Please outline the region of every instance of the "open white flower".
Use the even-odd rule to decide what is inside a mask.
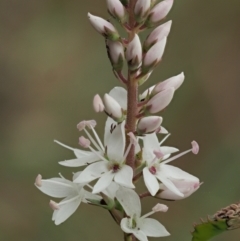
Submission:
[[[170,154],[176,151],[178,149],[171,147],[160,147],[160,144],[155,133],[152,134],[146,135],[143,139],[144,146],[143,149],[143,160],[146,161],[146,166],[143,170],[143,175],[145,184],[152,196],[155,196],[159,189],[160,188],[158,180],[164,184],[166,188],[167,188],[172,192],[181,197],[184,197],[184,195],[174,183],[172,180],[191,180],[195,181],[196,177],[188,173],[181,170],[182,169],[166,164],[191,151],[195,154],[197,154],[199,149],[198,145],[194,140],[192,143],[192,148],[177,155],[173,157],[169,158]]]
[[[130,143],[125,152],[125,121],[120,124],[116,125],[114,121],[110,118],[108,118],[105,129],[104,142],[104,153],[99,151],[101,146],[103,146],[95,131],[94,133],[98,143],[95,142],[93,138],[89,135],[89,140],[82,137],[80,138],[81,144],[90,149],[90,151],[94,153],[99,156],[99,162],[93,163],[84,169],[81,173],[73,182],[79,183],[83,183],[90,182],[94,180],[99,178],[93,189],[93,193],[98,193],[104,190],[111,184],[113,180],[120,185],[126,187],[131,188],[135,188],[132,182],[133,172],[132,168],[126,164],[126,157],[133,143]],[[91,145],[90,141],[93,142],[92,143],[98,151],[95,150]]]
[[[58,203],[51,200],[49,204],[52,209],[54,210],[52,218],[56,225],[59,225],[72,215],[77,209],[81,202],[88,203],[87,199],[92,199],[99,200],[102,198],[87,191],[83,188],[85,184],[78,184],[68,180],[62,177],[63,176],[49,179],[42,180],[42,176],[39,174],[36,179],[35,185],[39,190],[48,195],[55,198],[65,198]]]
[[[123,188],[119,188],[116,194],[117,199],[122,206],[127,215],[128,216],[121,220],[121,226],[122,230],[126,233],[132,233],[138,240],[143,241],[148,241],[147,236],[152,237],[162,237],[170,235],[162,224],[156,220],[151,218],[146,218],[156,212],[161,211],[166,211],[167,207],[161,204],[157,204],[152,210],[152,211],[146,214],[141,217],[141,204],[140,199],[136,192],[130,189]]]

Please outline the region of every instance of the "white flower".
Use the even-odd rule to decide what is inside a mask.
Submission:
[[[99,156],[99,158],[101,161],[91,164],[83,170],[79,176],[73,182],[79,183],[83,183],[90,182],[94,180],[99,178],[93,189],[93,193],[98,193],[104,190],[111,184],[113,180],[120,185],[130,188],[135,188],[132,182],[133,172],[132,168],[130,166],[126,165],[125,160],[128,153],[132,144],[131,142],[126,151],[125,150],[125,121],[120,124],[116,125],[114,121],[110,118],[108,118],[105,129],[104,142],[105,143],[102,154],[99,150],[103,145],[100,140],[95,131],[95,136],[98,141],[98,145],[90,135],[88,136],[91,141],[95,147],[99,151],[96,151],[90,144],[88,147],[92,152]]]
[[[192,149],[188,150],[168,159],[171,153],[175,152],[177,149],[170,147],[160,147],[160,144],[155,133],[152,134],[146,135],[143,139],[144,146],[143,149],[143,160],[146,161],[146,166],[143,170],[143,175],[145,184],[152,196],[155,196],[158,191],[160,187],[158,181],[158,180],[162,182],[170,191],[181,197],[184,197],[184,195],[177,187],[172,180],[194,180],[197,178],[192,175],[188,173],[181,170],[182,169],[166,164],[191,151],[195,154],[197,154],[199,149],[198,145],[194,140],[192,143]]]
[[[54,210],[52,218],[56,225],[59,225],[72,215],[77,209],[81,202],[88,203],[87,199],[92,199],[99,200],[102,198],[83,189],[85,184],[78,184],[61,177],[54,178],[42,180],[42,176],[39,174],[36,179],[35,185],[39,190],[48,195],[55,198],[65,198],[58,203],[51,200],[49,204],[52,209]]]
[[[141,204],[140,199],[136,192],[130,189],[119,188],[116,194],[117,199],[122,206],[128,217],[123,218],[121,221],[121,226],[122,230],[126,233],[132,233],[138,240],[143,241],[148,241],[147,236],[152,237],[162,237],[170,235],[162,224],[156,220],[151,218],[146,218],[156,212],[161,211],[166,211],[167,209],[165,205],[158,204],[154,207],[150,213],[148,213],[141,217]]]

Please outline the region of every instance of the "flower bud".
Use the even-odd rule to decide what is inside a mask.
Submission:
[[[145,73],[146,73],[152,70],[158,63],[161,59],[164,52],[165,47],[167,39],[165,36],[163,39],[152,46],[148,51],[145,56],[143,60],[142,72]]]
[[[174,93],[174,88],[171,88],[164,90],[159,93],[151,98],[148,102],[147,104],[148,110],[151,114],[156,113],[164,109],[171,101],[173,97]]]
[[[136,33],[135,35],[131,42],[128,44],[126,52],[126,58],[128,62],[129,67],[133,70],[137,69],[140,65],[142,60],[142,46],[138,35]]]
[[[167,36],[169,35],[172,23],[171,19],[170,21],[167,22],[159,26],[150,33],[144,43],[143,48],[144,52],[146,52],[155,44],[160,41],[165,37],[169,37]]]
[[[154,95],[164,90],[172,87],[172,89],[173,87],[175,91],[176,90],[180,87],[183,82],[185,77],[183,71],[181,74],[174,76],[164,81],[159,83],[160,84],[155,85],[154,89],[152,90],[152,94]]]
[[[144,91],[139,97],[140,101],[142,101],[146,99],[147,97],[151,95],[153,88],[154,90],[155,85],[151,87]]]
[[[113,118],[114,120],[118,120],[122,118],[122,111],[121,107],[117,101],[109,95],[107,94],[105,94],[103,100],[105,106],[105,110],[109,116]]]
[[[109,57],[110,59],[114,70],[118,71],[122,70],[123,66],[124,56],[124,49],[123,44],[117,41],[110,41],[110,39],[107,43],[107,44],[109,48]]]
[[[124,5],[122,6],[128,7],[129,3],[129,0],[120,0],[120,2]]]
[[[158,23],[164,18],[165,18],[171,9],[173,4],[173,0],[165,0],[163,1],[162,1],[153,7],[149,14],[149,17],[146,24],[148,25],[146,26],[152,26]]]
[[[200,183],[198,178],[193,176],[194,177],[190,180],[186,180],[180,179],[182,180],[174,179],[170,179],[171,181],[178,189],[183,195],[183,196],[176,195],[176,194],[168,189],[164,184],[160,184],[160,191],[155,197],[163,199],[172,200],[178,200],[183,199],[188,197],[196,191],[197,191],[200,186],[203,183]]]
[[[118,0],[107,0],[107,7],[109,12],[112,16],[116,18],[122,22],[125,22],[126,18],[125,19],[126,13],[125,9],[122,3]]]
[[[95,29],[101,34],[105,37],[113,41],[115,41],[119,39],[120,37],[117,31],[113,25],[109,22],[104,19],[97,16],[93,15],[89,13],[88,14],[88,15],[90,22]]]
[[[96,112],[98,112],[96,113],[104,111],[104,105],[100,96],[98,94],[94,96],[93,101],[93,107],[95,111]]]
[[[147,116],[149,117],[144,117],[140,119],[137,125],[137,132],[140,134],[145,134],[154,132],[159,129],[162,122],[162,117],[156,116]]]
[[[143,22],[145,18],[146,18],[150,8],[151,4],[151,0],[137,0],[136,4],[135,5],[134,12],[137,22]]]

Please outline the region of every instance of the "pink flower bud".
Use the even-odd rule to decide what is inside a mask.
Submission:
[[[151,65],[155,66],[161,59],[164,52],[165,47],[167,39],[165,36],[163,39],[152,46],[148,51],[145,56],[143,60],[143,68],[147,68],[153,66]]]
[[[107,46],[108,44],[109,50],[109,56],[113,66],[115,70],[122,70],[123,66],[124,54],[124,49],[123,44],[117,41],[108,41]]]
[[[107,0],[107,4],[108,10],[112,16],[118,18],[116,19],[123,20],[125,18],[126,12],[124,7],[122,3],[118,0]]]
[[[184,179],[179,180],[175,179],[170,179],[171,181],[178,189],[183,195],[182,197],[169,190],[165,185],[161,184],[160,185],[160,191],[155,197],[163,199],[172,200],[178,200],[183,199],[188,197],[196,191],[198,190],[202,183],[200,183],[198,178],[193,176],[194,177],[190,180],[182,180]]]
[[[121,107],[117,101],[109,95],[107,94],[105,94],[103,100],[105,106],[105,110],[109,115],[110,116],[115,119],[120,119],[122,116],[122,111]]]
[[[96,113],[97,111],[97,113],[100,112],[104,111],[104,105],[101,98],[98,94],[96,94],[93,99],[93,107]]]
[[[160,92],[156,95],[151,98],[148,102],[147,105],[149,108],[149,112],[152,113],[156,113],[164,109],[171,101],[173,97],[174,93],[174,88],[171,88],[164,90]]]
[[[192,153],[196,155],[197,153],[198,155],[199,150],[199,146],[197,142],[195,141],[193,141],[191,142],[192,146]]]
[[[42,185],[42,176],[39,174],[38,174],[35,180],[35,184],[37,187],[41,187]]]
[[[165,37],[169,37],[167,36],[169,35],[172,23],[171,19],[170,21],[167,22],[159,26],[150,33],[144,43],[143,47],[146,52],[151,46],[160,41]]]
[[[167,212],[168,208],[169,207],[163,204],[158,203],[158,204],[155,205],[152,209],[152,211],[157,212]]]
[[[49,205],[52,209],[52,210],[56,211],[54,210],[59,210],[59,207],[57,203],[51,200],[50,199]]]
[[[83,136],[82,135],[79,139],[79,145],[83,147],[84,148],[88,148],[89,147],[91,143],[89,139],[88,139]]]
[[[135,35],[131,42],[128,44],[126,52],[126,58],[128,62],[129,66],[130,66],[135,69],[138,68],[141,63],[142,59],[142,47],[141,42],[138,35],[136,33]]]
[[[171,87],[175,89],[175,90],[179,88],[183,82],[185,77],[183,71],[182,73],[176,76],[174,76],[162,82],[161,82],[155,86],[152,92],[153,95],[158,93],[166,89],[171,88]]]
[[[134,14],[139,18],[144,17],[146,15],[150,8],[151,4],[151,0],[137,0],[134,10]]]
[[[139,97],[140,100],[145,100],[145,99],[149,94],[150,96],[153,89],[154,89],[155,85],[151,87],[144,91]]]
[[[171,9],[173,4],[173,0],[166,0],[162,1],[155,6],[153,8],[149,13],[150,17],[149,21],[152,23],[157,23],[167,16],[167,15]]]
[[[160,128],[160,126],[162,122],[162,117],[156,116],[147,116],[149,117],[144,117],[140,119],[137,125],[138,132],[140,132],[142,134],[150,133],[155,131]]]
[[[114,41],[118,40],[120,36],[115,28],[111,23],[100,17],[93,15],[89,13],[88,14],[88,15],[90,22],[95,29],[101,34],[105,37],[106,37]]]

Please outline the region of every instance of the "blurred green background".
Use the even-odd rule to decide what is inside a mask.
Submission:
[[[115,240],[123,240],[122,234],[107,212],[87,205],[81,205],[75,214],[60,226],[55,226],[51,220],[52,212],[48,205],[50,198],[39,192],[33,185],[36,176],[39,172],[46,178],[57,176],[58,172],[70,178],[73,170],[59,166],[58,161],[73,158],[73,153],[55,144],[52,140],[56,139],[77,148],[79,133],[75,126],[82,119],[96,119],[98,123],[97,129],[102,137],[105,117],[103,114],[95,114],[92,108],[92,98],[95,93],[103,94],[119,84],[111,72],[111,68],[105,52],[104,39],[90,26],[87,16],[88,11],[108,19],[105,0],[20,0],[0,0],[0,92],[1,120],[0,131],[1,135],[0,144],[1,153],[0,186],[1,191],[0,206],[0,240],[36,241]],[[157,68],[148,82],[143,86],[142,90],[160,81],[184,71],[186,76],[185,83],[177,92],[171,104],[163,114],[165,126],[172,134],[166,143],[184,150],[188,148],[193,138],[199,142],[201,150],[198,156],[189,155],[174,162],[175,165],[199,177],[204,183],[197,193],[185,200],[177,202],[163,202],[169,205],[168,213],[153,215],[164,224],[172,235],[163,240],[172,241],[190,241],[190,231],[193,223],[200,217],[204,217],[231,203],[239,201],[240,197],[240,84],[240,33],[239,29],[240,17],[240,0],[182,0],[176,1],[173,8],[167,19],[173,19],[173,25],[162,64]],[[230,240],[239,240],[240,230],[236,230],[215,238],[219,241]],[[147,212],[157,202],[151,198],[143,201],[143,213]]]

